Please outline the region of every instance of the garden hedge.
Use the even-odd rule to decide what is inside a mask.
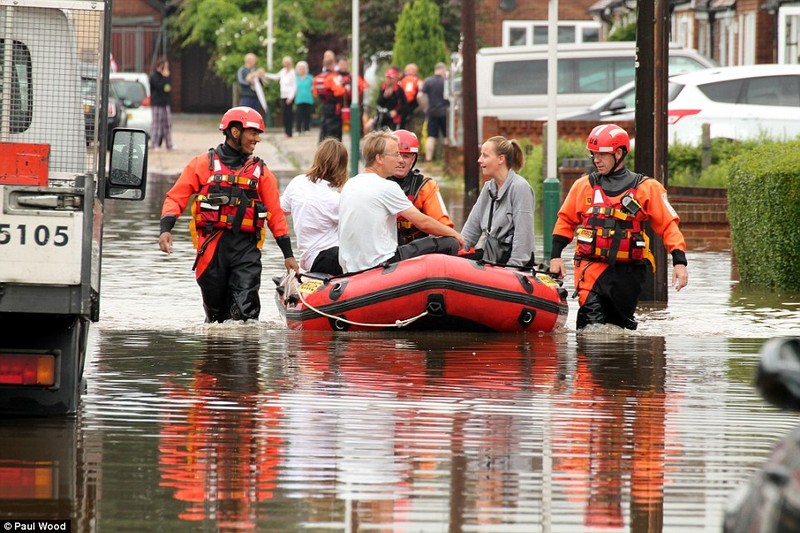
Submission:
[[[790,142],[765,145],[740,154],[739,159],[732,164],[728,187],[728,216],[730,225],[732,246],[737,259],[741,282],[748,284],[775,289],[794,291],[800,290],[800,142]]]

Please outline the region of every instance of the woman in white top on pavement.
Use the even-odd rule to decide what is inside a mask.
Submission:
[[[291,217],[300,257],[300,267],[307,271],[326,273],[336,275],[342,273],[338,258],[339,197],[341,188],[347,180],[348,154],[344,144],[335,138],[326,138],[318,147],[311,166],[306,173],[293,178],[281,196],[280,203],[284,212]]]
[[[285,137],[292,138],[292,129],[294,120],[293,113],[294,100],[297,93],[297,85],[296,74],[293,61],[291,57],[285,56],[282,61],[282,69],[276,74],[267,73],[264,77],[275,80],[279,80],[280,95],[282,110],[283,122]]]

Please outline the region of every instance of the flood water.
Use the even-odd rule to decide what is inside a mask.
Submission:
[[[393,332],[372,334],[287,332],[272,300],[272,277],[283,273],[278,250],[269,239],[265,248],[261,319],[258,323],[204,325],[200,294],[191,271],[193,253],[184,220],[178,222],[175,253],[167,258],[156,247],[160,204],[169,182],[150,181],[146,202],[109,204],[104,250],[101,320],[92,330],[86,394],[74,419],[0,421],[0,517],[70,519],[73,531],[466,532],[578,532],[582,531],[661,532],[720,531],[724,506],[732,491],[760,467],[776,441],[797,425],[796,415],[768,407],[751,384],[760,346],[769,337],[796,334],[800,316],[800,296],[744,290],[731,280],[730,253],[689,251],[690,287],[670,295],[669,305],[642,309],[637,333],[603,328],[578,335],[574,330],[577,303],[571,299],[568,328],[546,335]]]

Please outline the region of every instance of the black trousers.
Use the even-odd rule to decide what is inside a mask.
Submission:
[[[429,254],[437,253],[449,255],[456,255],[460,249],[460,245],[454,237],[436,237],[428,236],[413,241],[407,244],[399,246],[395,255],[387,262],[391,263],[418,256]]]
[[[197,280],[202,296],[207,323],[220,322],[231,319],[237,320],[258,319],[260,312],[260,301],[259,294],[262,269],[261,258],[261,251],[257,246],[257,236],[251,233],[236,233],[232,231],[222,231],[214,255],[205,271]]]
[[[321,108],[321,118],[320,135],[319,140],[320,142],[326,138],[333,137],[341,141],[342,139],[342,120],[341,115],[336,112],[336,104],[323,104]]]
[[[304,103],[296,105],[296,131],[299,133],[304,132],[308,132],[310,128],[310,122],[311,116],[312,104],[307,104]]]
[[[312,265],[310,271],[335,275],[341,275],[343,271],[339,263],[338,256],[339,247],[337,246],[319,252]]]
[[[636,330],[638,325],[634,315],[643,287],[647,266],[643,264],[617,263],[608,267],[596,280],[583,306],[579,308],[576,321],[576,328],[581,329],[591,324],[613,324],[626,329]]]
[[[288,101],[288,99],[283,98],[281,99],[282,107],[283,123],[284,129],[286,136],[290,137],[292,136],[294,119],[293,112],[293,103]]]

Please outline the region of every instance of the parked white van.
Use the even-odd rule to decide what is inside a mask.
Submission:
[[[493,116],[503,119],[517,119],[528,120],[545,118],[548,113],[548,45],[536,45],[525,47],[500,47],[479,49],[476,59],[476,74],[478,119],[479,129],[485,116]],[[558,63],[557,105],[559,114],[584,110],[609,92],[635,79],[636,42],[608,42],[559,44],[557,49]],[[670,44],[669,53],[669,75],[690,72],[716,66],[714,62],[693,50]]]

